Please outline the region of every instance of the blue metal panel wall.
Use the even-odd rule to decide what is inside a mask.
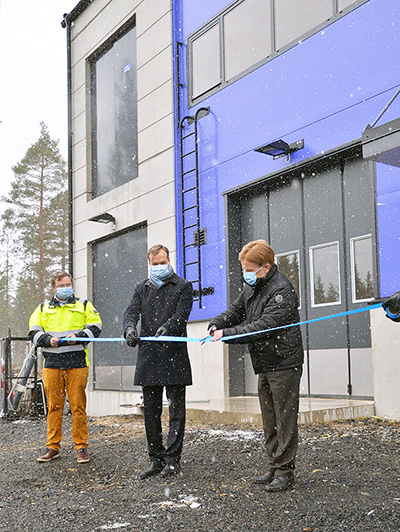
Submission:
[[[394,292],[400,290],[400,168],[390,166],[378,163],[376,166],[377,182],[377,200],[378,222],[379,254],[381,293],[382,296],[389,296]]]
[[[286,52],[189,109],[187,95],[186,43],[189,35],[232,2],[225,0],[174,0],[174,39],[181,41],[180,75],[183,85],[181,115],[192,114],[201,106],[210,106],[211,114],[199,122],[201,225],[207,228],[207,244],[202,247],[203,287],[215,286],[215,295],[204,297],[204,309],[193,309],[191,319],[207,319],[226,308],[226,280],[224,191],[263,176],[361,137],[363,130],[380,112],[399,86],[397,62],[400,55],[400,3],[396,0],[371,0]],[[399,264],[400,247],[399,232],[400,212],[398,208],[389,219],[378,202],[382,295],[400,287],[390,278],[399,277],[395,264]],[[304,138],[305,148],[292,155],[290,164],[283,158],[277,160],[253,151],[258,147],[281,137],[288,143]],[[399,198],[400,190],[392,176],[399,174],[389,168],[377,171],[378,195],[392,182],[392,198]],[[396,100],[379,124],[400,117],[400,101]],[[179,210],[177,210],[177,235],[181,231]],[[177,209],[180,208],[179,185],[177,185]],[[397,257],[396,262],[388,259],[389,251]],[[181,251],[178,237],[178,265],[181,260]]]

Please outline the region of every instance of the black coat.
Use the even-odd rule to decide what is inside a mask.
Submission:
[[[140,337],[153,336],[161,325],[167,328],[166,336],[187,336],[187,321],[192,307],[193,297],[192,284],[174,273],[162,286],[158,287],[148,279],[136,285],[131,302],[125,312],[123,326],[125,332],[128,326],[136,326],[141,318]],[[133,384],[143,386],[188,385],[192,384],[192,377],[186,342],[150,342],[140,341],[138,351],[136,370]]]
[[[274,265],[265,278],[259,278],[253,287],[245,283],[241,294],[226,311],[211,320],[209,324],[215,324],[218,329],[223,329],[223,336],[230,336],[273,328],[300,322],[298,310],[298,299],[294,289],[289,280]],[[254,370],[256,374],[282,369],[287,369],[302,366],[304,355],[301,333],[299,325],[283,329],[228,341],[228,343],[248,343],[250,353]]]

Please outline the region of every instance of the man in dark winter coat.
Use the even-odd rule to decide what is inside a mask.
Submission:
[[[180,459],[183,443],[185,423],[185,398],[186,386],[193,384],[186,342],[169,342],[139,341],[137,326],[141,318],[140,337],[159,336],[170,336],[187,337],[187,321],[192,307],[193,297],[192,284],[174,273],[170,261],[168,248],[160,244],[152,247],[148,252],[150,275],[148,279],[137,284],[131,301],[125,312],[123,325],[128,346],[133,347],[139,344],[134,384],[143,387],[145,429],[151,466],[139,475],[142,480],[160,473],[164,476],[174,475],[180,471]],[[169,407],[169,431],[166,446],[163,445],[161,421],[163,387],[165,386]]]
[[[253,478],[254,482],[267,485],[266,489],[271,492],[284,491],[294,484],[295,459],[298,445],[298,424],[299,388],[304,355],[300,327],[296,326],[230,340],[227,342],[248,344],[254,371],[258,376],[258,391],[269,463],[266,473]],[[291,283],[278,269],[274,262],[274,252],[265,240],[256,240],[245,245],[239,255],[239,259],[242,265],[245,284],[241,293],[226,311],[211,320],[209,324],[209,329],[214,341],[230,336],[252,333],[299,322],[298,299]]]

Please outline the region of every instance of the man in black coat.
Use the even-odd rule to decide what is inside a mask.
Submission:
[[[254,482],[267,485],[266,489],[271,492],[284,491],[294,484],[295,461],[298,444],[298,425],[299,387],[304,356],[300,327],[296,325],[271,332],[261,333],[230,340],[226,342],[248,344],[254,371],[259,375],[258,384],[258,391],[269,464],[266,473],[253,478]],[[278,269],[274,261],[274,252],[265,240],[256,240],[245,245],[239,255],[239,259],[242,265],[245,284],[239,297],[230,305],[229,309],[210,321],[209,329],[214,341],[227,337],[260,331],[299,323],[298,298],[291,283]]]
[[[137,284],[131,301],[124,314],[124,333],[128,346],[133,347],[139,344],[134,384],[143,387],[144,413],[145,427],[151,467],[138,475],[142,480],[160,473],[164,476],[177,474],[180,470],[180,459],[183,443],[185,424],[185,398],[186,386],[193,384],[186,342],[139,341],[137,326],[140,318],[141,322],[140,337],[164,336],[187,337],[187,321],[192,307],[193,295],[192,284],[175,274],[170,263],[169,249],[159,243],[148,250],[148,256],[150,271],[150,278]],[[163,445],[163,440],[161,422],[163,389],[164,385],[169,406],[169,431],[166,446]]]

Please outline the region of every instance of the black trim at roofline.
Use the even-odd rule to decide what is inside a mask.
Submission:
[[[352,156],[358,154],[362,155],[362,145],[361,138],[359,138],[350,142],[298,162],[286,168],[281,168],[274,172],[255,179],[233,188],[226,190],[221,193],[224,196],[231,195],[253,187],[262,186],[266,183],[289,175],[297,172],[303,168],[315,167],[323,165],[330,165],[344,156]]]
[[[87,8],[89,4],[91,4],[93,0],[81,0],[69,14],[64,14],[64,18],[62,22],[61,23],[62,27],[65,28],[67,23],[71,23],[72,22]]]

